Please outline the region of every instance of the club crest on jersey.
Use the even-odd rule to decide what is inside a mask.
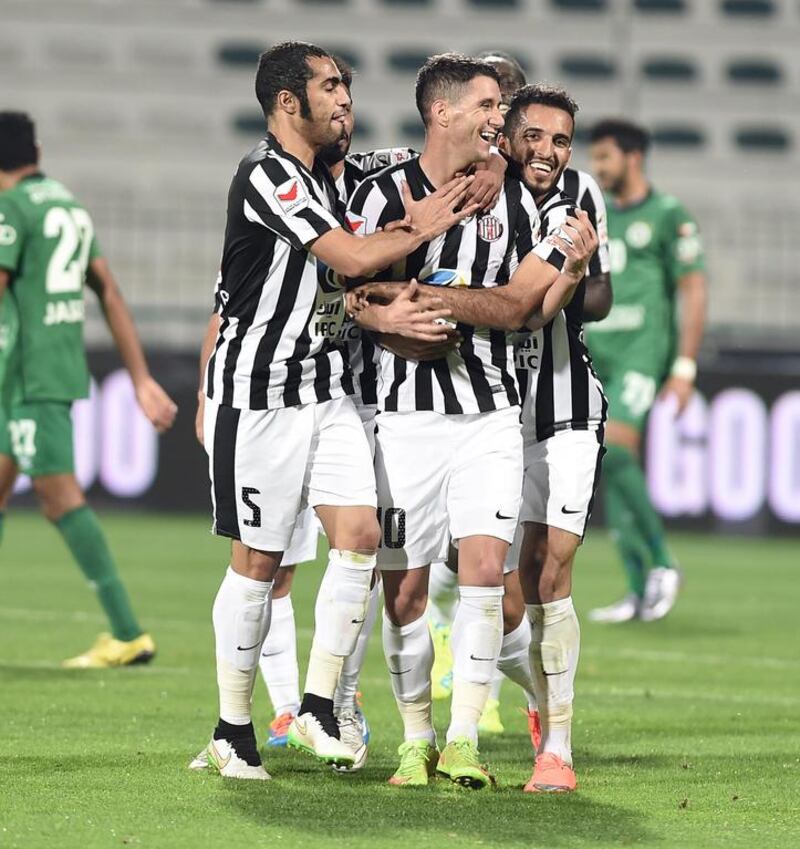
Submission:
[[[641,221],[636,221],[629,225],[625,233],[625,237],[628,243],[635,248],[644,248],[650,243],[653,233],[651,226],[647,222]]]
[[[366,231],[367,218],[348,211],[345,216],[346,223],[349,229],[353,234],[360,235],[364,235]]]
[[[7,246],[14,244],[17,238],[17,232],[15,228],[9,224],[2,224],[5,220],[5,216],[0,213],[0,245]]]
[[[300,178],[294,177],[284,182],[275,189],[274,196],[283,212],[288,215],[307,207],[309,203],[309,198],[306,190]]]
[[[504,230],[502,222],[495,215],[485,215],[477,219],[477,229],[478,235],[483,241],[492,242],[496,241],[502,237]]]

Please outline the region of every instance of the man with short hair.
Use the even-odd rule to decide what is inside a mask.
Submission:
[[[88,505],[74,472],[71,408],[74,401],[89,396],[89,376],[83,339],[84,283],[95,292],[122,359],[130,375],[140,408],[160,432],[170,428],[178,408],[150,374],[130,313],[96,239],[90,214],[63,184],[41,173],[33,120],[24,112],[0,112],[0,367],[0,449],[0,536],[2,532],[2,513],[19,471],[29,475],[44,515],[53,523],[98,597],[111,626],[111,634],[101,634],[89,651],[63,662],[68,668],[103,668],[149,662],[155,654],[155,643],[139,624],[96,515]]]
[[[467,178],[453,179],[436,197],[416,207],[406,227],[360,239],[344,231],[335,215],[335,192],[328,170],[315,157],[344,136],[351,97],[331,56],[320,47],[302,42],[283,42],[261,54],[256,78],[256,94],[266,119],[268,134],[240,164],[229,191],[228,216],[217,294],[220,330],[203,344],[207,354],[203,435],[209,459],[215,533],[232,538],[231,560],[213,608],[220,704],[219,720],[210,743],[191,766],[207,764],[227,778],[269,779],[259,756],[251,719],[251,696],[261,648],[269,629],[271,585],[304,504],[313,505],[332,547],[315,608],[315,629],[303,700],[288,733],[289,745],[312,753],[326,763],[352,765],[354,752],[342,742],[333,710],[333,696],[345,656],[351,655],[364,621],[379,541],[372,460],[360,419],[351,402],[352,378],[336,342],[343,314],[341,291],[320,281],[318,260],[342,275],[355,276],[398,261],[472,212],[470,205],[454,214],[468,186]],[[434,339],[443,335],[437,324],[423,322]]]
[[[677,415],[685,408],[693,393],[697,357],[703,334],[706,303],[705,262],[697,222],[677,198],[653,188],[644,171],[650,135],[641,127],[623,119],[602,120],[592,129],[590,154],[593,172],[610,199],[608,211],[609,242],[616,297],[614,307],[604,321],[587,328],[587,343],[610,403],[606,439],[608,453],[604,463],[603,490],[608,524],[626,571],[630,593],[620,602],[591,611],[590,617],[596,622],[653,621],[665,616],[676,602],[682,578],[667,544],[663,524],[650,499],[639,459],[642,431],[657,393],[673,399]],[[680,303],[680,321],[676,323],[676,296]]]
[[[577,282],[573,268],[560,273],[566,255],[582,263],[581,221],[565,223],[565,237],[553,236],[552,243],[534,247],[539,220],[533,200],[518,180],[509,178],[491,214],[472,217],[410,255],[404,263],[385,268],[373,276],[374,282],[419,279],[447,305],[468,303],[481,319],[459,316],[457,348],[443,358],[419,362],[385,350],[380,365],[376,468],[383,543],[379,559],[385,592],[384,649],[405,731],[398,770],[389,782],[398,785],[425,785],[435,769],[459,784],[480,789],[492,780],[477,750],[477,726],[502,645],[503,563],[516,526],[522,479],[522,449],[511,346],[504,332],[484,327],[520,326],[542,305],[558,302]],[[430,58],[417,74],[416,101],[426,129],[425,147],[420,157],[367,179],[357,190],[348,208],[347,221],[369,232],[410,211],[439,184],[489,156],[502,124],[498,76],[490,65],[455,53]],[[429,562],[445,557],[451,536],[458,545],[460,600],[453,627],[454,675],[450,725],[444,750],[438,754],[431,717],[431,669],[433,653],[426,615]],[[397,294],[397,283],[350,281],[361,290],[347,300],[360,322],[380,328],[381,305],[369,303],[370,293],[390,299]],[[415,282],[404,292],[418,290]]]

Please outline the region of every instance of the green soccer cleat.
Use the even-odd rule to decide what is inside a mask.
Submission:
[[[437,700],[449,698],[452,692],[452,678],[453,658],[450,643],[450,627],[446,625],[431,625],[431,632],[434,650],[434,662],[431,674],[432,688],[432,699]]]
[[[412,740],[402,743],[398,749],[400,757],[400,763],[397,770],[389,779],[388,783],[395,786],[426,786],[435,774],[439,760],[439,751],[425,740]]]
[[[477,747],[468,737],[457,737],[445,746],[440,756],[436,771],[440,774],[447,776],[452,781],[460,785],[474,789],[481,789],[488,784],[494,785],[495,781],[493,777],[485,766],[481,764]]]
[[[500,716],[499,710],[500,702],[496,699],[489,699],[487,702],[479,722],[478,728],[479,734],[498,735],[503,734],[505,729]]]

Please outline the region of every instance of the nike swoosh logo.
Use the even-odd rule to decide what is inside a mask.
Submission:
[[[516,517],[512,516],[509,516],[501,515],[500,511],[497,511],[495,515],[497,519],[504,520],[514,519]]]
[[[363,624],[365,621],[365,619],[352,619],[351,622],[353,624]]]
[[[583,512],[580,510],[568,510],[565,505],[561,507],[561,512],[564,514],[577,514]]]
[[[212,756],[217,766],[220,771],[225,768],[230,761],[232,756],[231,754],[228,754],[226,758],[222,758],[218,750],[212,740],[211,746],[212,752]]]
[[[304,736],[307,732],[307,725],[304,720],[302,724],[297,717],[294,721],[295,726],[298,732]]]
[[[389,670],[391,675],[402,675],[412,671],[412,667],[408,669],[399,671]]]
[[[471,653],[470,658],[473,660],[477,661],[494,662],[496,658],[489,657],[483,658],[485,657],[477,657],[472,654]]]
[[[257,648],[259,648],[261,644],[257,643],[249,647],[245,647],[237,646],[237,650],[240,651],[248,651]]]
[[[568,671],[567,670],[563,670],[559,672],[553,672],[549,673],[543,670],[542,669],[543,674],[547,677],[549,677],[564,674]]]

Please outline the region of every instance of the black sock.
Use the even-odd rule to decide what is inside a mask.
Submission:
[[[334,707],[332,699],[324,698],[312,693],[304,693],[300,709],[298,714],[310,713],[317,718],[328,735],[340,740],[339,728],[333,713]]]
[[[250,766],[259,766],[262,762],[257,750],[256,738],[252,722],[245,725],[235,725],[225,721],[220,718],[213,734],[213,740],[224,739],[231,743],[237,755]]]

